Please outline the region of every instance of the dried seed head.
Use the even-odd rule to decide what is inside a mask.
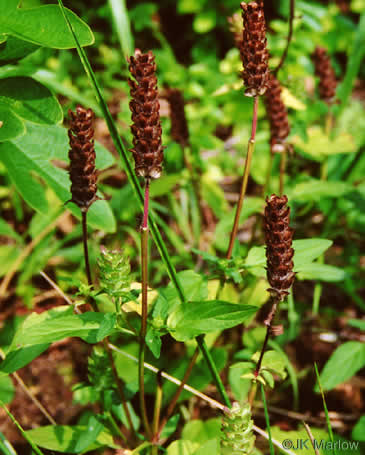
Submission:
[[[262,95],[267,89],[269,77],[268,61],[268,57],[265,20],[262,0],[258,0],[248,3],[242,2],[241,5],[244,28],[243,33],[243,41],[240,50],[241,57],[244,69],[242,75],[246,87],[245,95],[252,96]]]
[[[240,14],[239,13],[235,13],[230,17],[226,18],[229,24],[229,29],[233,35],[235,44],[238,49],[240,50],[243,44],[242,27],[242,18]]]
[[[130,103],[133,124],[131,130],[134,137],[132,153],[134,157],[136,174],[148,178],[156,178],[160,177],[162,171],[163,151],[161,139],[162,130],[160,120],[158,95],[155,58],[151,51],[145,54],[136,48],[134,55],[129,58],[129,70],[134,79],[129,79],[130,91],[132,99]]]
[[[183,95],[180,90],[171,88],[166,90],[166,98],[168,102],[170,107],[171,127],[171,135],[173,139],[183,147],[187,146],[189,143],[189,133],[187,121],[185,113],[185,104]]]
[[[93,136],[94,132],[92,125],[94,118],[94,114],[92,110],[77,106],[75,113],[69,110],[70,122],[70,126],[68,132],[70,147],[69,153],[70,165],[70,173],[72,201],[83,211],[87,211],[91,204],[99,198],[96,196],[97,186],[97,173],[95,167],[95,153]]]
[[[287,112],[286,108],[281,98],[281,87],[279,82],[273,74],[270,74],[270,76],[268,88],[265,94],[265,104],[270,125],[271,137],[270,141],[272,153],[279,152],[283,152],[285,149],[285,142],[288,135],[289,135],[290,129]]]
[[[294,252],[292,245],[293,230],[289,227],[290,209],[287,205],[288,200],[286,195],[281,197],[272,195],[266,198],[266,204],[264,218],[264,224],[267,264],[267,277],[271,287],[269,291],[274,299],[281,301],[290,293],[288,291],[292,285],[295,277],[293,270],[293,259]]]
[[[315,67],[315,73],[319,78],[319,97],[328,103],[332,103],[335,96],[337,84],[335,73],[333,68],[331,64],[330,58],[325,48],[317,46],[312,56]]]

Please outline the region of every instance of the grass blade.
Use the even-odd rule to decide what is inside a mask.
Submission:
[[[125,58],[133,54],[134,50],[134,46],[133,37],[131,31],[130,22],[125,0],[107,0],[110,7],[116,32],[119,40],[123,55]]]
[[[0,403],[3,408],[11,420],[21,433],[22,435],[27,441],[31,446],[34,451],[37,455],[43,455],[43,454],[36,444],[33,441],[25,432],[21,426],[9,410],[1,400]]]
[[[270,455],[275,455],[275,452],[272,440],[270,423],[266,399],[264,387],[262,383],[261,384],[261,392],[264,409],[266,425],[267,425],[267,430],[269,438]]]
[[[336,451],[333,433],[329,416],[327,407],[323,390],[321,385],[319,372],[318,371],[317,365],[318,364],[314,363],[314,366],[317,379],[319,387],[323,402],[324,412],[325,410],[326,421],[330,438],[330,439],[332,443],[333,451],[334,455],[336,455]]]

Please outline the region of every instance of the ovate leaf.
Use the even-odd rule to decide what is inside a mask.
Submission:
[[[72,36],[64,20],[60,8],[56,5],[47,5],[31,8],[18,8],[19,0],[0,0],[0,30],[3,35],[10,35],[18,38],[41,46],[60,49],[74,48],[75,44]],[[81,46],[85,46],[93,44],[94,38],[89,26],[79,18],[71,11],[66,8],[66,14],[76,33]]]
[[[255,314],[258,308],[253,306],[234,304],[217,300],[212,301],[196,302],[190,302],[181,304],[176,310],[171,313],[167,321],[168,329],[173,337],[179,341],[185,341],[199,335],[218,330],[222,330],[233,327],[243,322]]]
[[[34,123],[49,125],[61,122],[63,118],[62,110],[55,96],[44,86],[30,77],[9,77],[0,80],[0,105],[8,107],[19,117]]]
[[[365,366],[365,344],[360,342],[353,341],[349,341],[338,347],[331,356],[325,365],[320,375],[320,380],[323,390],[330,390],[349,379]],[[318,384],[314,391],[319,391]]]

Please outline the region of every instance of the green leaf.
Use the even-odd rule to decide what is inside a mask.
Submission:
[[[69,306],[61,306],[44,312],[39,314],[33,313],[27,317],[16,331],[10,347],[8,351],[5,359],[0,365],[0,371],[8,373],[12,372],[28,363],[36,357],[47,348],[50,343],[69,337],[79,337],[89,343],[97,343],[113,332],[115,327],[116,315],[90,312],[79,314],[73,314],[73,307]]]
[[[60,8],[56,5],[47,5],[31,8],[17,8],[19,0],[0,0],[0,8],[1,12],[0,21],[0,29],[2,34],[14,36],[18,38],[41,46],[60,49],[67,49],[75,47],[74,40],[63,18]],[[94,38],[89,26],[79,18],[71,11],[67,9],[67,16],[77,34],[81,46],[85,46],[93,44]]]
[[[365,331],[365,320],[355,319],[351,319],[346,322],[351,326],[357,328],[363,331]]]
[[[312,262],[328,249],[333,243],[331,240],[316,238],[309,239],[295,240],[293,241],[294,255],[294,271],[299,272],[309,264],[313,265]],[[265,268],[266,264],[265,247],[252,247],[246,258],[245,267],[249,268],[252,273],[258,276],[265,276],[266,274]]]
[[[300,271],[296,277],[300,280],[318,280],[328,282],[338,282],[343,281],[346,277],[346,273],[343,269],[333,266],[325,264],[317,263],[312,263],[308,264],[304,264],[300,267]]]
[[[365,344],[360,342],[353,341],[349,341],[338,347],[331,356],[325,365],[320,375],[320,380],[323,390],[330,390],[349,379],[365,366]],[[318,392],[320,390],[317,384],[314,391]]]
[[[5,42],[0,44],[0,66],[9,64],[14,63],[30,54],[40,48],[39,46],[17,38],[9,35]]]
[[[190,302],[181,304],[176,310],[171,313],[167,321],[168,329],[173,337],[179,341],[185,341],[199,335],[218,330],[222,330],[233,327],[243,322],[256,313],[258,308],[253,306],[234,304],[217,300],[212,301],[196,302]]]
[[[350,184],[346,182],[336,181],[327,181],[315,180],[313,179],[312,181],[300,183],[295,186],[292,191],[288,192],[288,196],[289,200],[294,200],[302,202],[316,201],[317,202],[324,198],[337,198],[341,197],[350,192],[354,191],[354,187]]]
[[[201,34],[206,33],[213,29],[216,25],[217,19],[217,14],[215,10],[212,9],[201,13],[196,16],[193,22],[193,27],[194,31]]]
[[[103,446],[115,447],[112,435],[103,426],[103,431],[95,432],[95,439],[92,432],[88,435],[90,432],[88,427],[79,425],[75,426],[58,425],[52,426],[51,425],[29,430],[25,432],[27,436],[31,437],[34,442],[39,446],[46,449],[60,452],[80,454],[79,444],[80,438],[90,437],[90,440],[94,439],[93,443],[83,450],[90,451]]]
[[[16,349],[8,353],[7,354],[5,359],[0,365],[0,372],[3,373],[9,374],[14,372],[28,364],[34,359],[47,350],[50,344],[49,343],[45,344],[38,344],[27,347],[23,347],[22,349]]]
[[[161,346],[162,344],[160,336],[158,331],[152,327],[150,327],[147,332],[146,337],[146,344],[149,348],[152,353],[156,358],[160,357]]]
[[[269,350],[264,354],[261,366],[261,369],[264,369],[278,375],[284,380],[286,376],[286,365],[287,361],[284,355],[279,352],[273,350]],[[251,358],[257,363],[260,356],[260,352],[256,352]]]
[[[13,141],[0,144],[0,159],[5,165],[11,179],[26,202],[33,208],[42,213],[48,213],[49,209],[43,186],[35,179],[35,175],[41,177],[53,190],[61,201],[63,203],[71,198],[69,177],[66,171],[54,166],[53,161],[57,160],[67,163],[69,146],[66,129],[58,126],[43,126],[27,123],[27,134]],[[93,227],[101,229],[107,232],[115,232],[116,224],[114,216],[109,205],[106,201],[98,201],[91,206],[88,215],[88,221]],[[107,167],[114,163],[114,157],[103,147],[96,143],[96,166],[100,168]],[[80,210],[73,204],[69,204],[69,208],[76,216],[80,217]]]
[[[330,138],[320,126],[313,126],[307,129],[307,134],[308,138],[306,142],[299,136],[295,136],[292,140],[296,147],[298,149],[302,150],[306,156],[316,161],[322,162],[327,156],[338,154],[351,153],[357,151],[353,137],[347,133],[341,133],[333,139]]]
[[[365,415],[363,415],[357,422],[352,432],[352,437],[354,440],[361,441],[365,441]]]
[[[114,25],[116,30],[123,54],[124,58],[132,55],[134,47],[133,36],[131,32],[130,23],[128,12],[125,0],[108,0],[111,10],[113,18]]]
[[[208,287],[207,282],[202,276],[191,270],[187,270],[178,273],[177,275],[180,283],[183,289],[186,300],[205,300],[208,296]],[[165,319],[169,313],[175,309],[180,303],[180,297],[173,283],[170,283],[165,289],[159,290],[159,296],[156,302],[153,312],[153,317]]]
[[[88,312],[81,314],[74,314],[72,306],[61,306],[38,314],[33,313],[25,319],[22,325],[16,332],[9,351],[25,347],[43,343],[51,343],[69,337],[79,337],[90,343],[97,343],[114,330],[115,314],[107,314]]]
[[[34,123],[48,125],[55,124],[61,122],[63,118],[62,109],[55,96],[44,86],[30,77],[19,77],[11,77],[0,79],[0,105],[10,108],[14,114],[23,119]]]
[[[12,381],[10,377],[8,376],[1,376],[0,379],[0,401],[6,404],[11,402],[15,393],[15,389]]]
[[[193,455],[195,451],[195,450],[199,448],[199,443],[194,443],[190,441],[180,439],[173,442],[168,446],[167,451],[167,455]]]
[[[193,442],[204,443],[212,439],[220,437],[221,425],[221,418],[212,418],[205,421],[199,420],[193,420],[188,422],[185,426],[182,432],[182,438],[185,440],[189,440]]]
[[[21,243],[22,242],[22,238],[21,237],[5,220],[1,218],[0,221],[0,235],[5,236],[12,238],[17,241]]]
[[[24,123],[7,105],[0,104],[0,121],[2,122],[2,126],[0,128],[0,142],[6,141],[10,139],[15,138],[24,134],[26,130],[25,129]]]

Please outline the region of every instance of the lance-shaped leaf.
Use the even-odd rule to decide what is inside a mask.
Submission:
[[[233,304],[228,302],[216,300],[211,301],[197,302],[189,302],[181,304],[177,309],[172,312],[168,318],[167,323],[168,329],[173,337],[179,341],[185,341],[193,338],[201,334],[205,334],[214,331],[227,329],[235,326],[245,321],[255,314],[258,308],[254,306],[247,305]]]

